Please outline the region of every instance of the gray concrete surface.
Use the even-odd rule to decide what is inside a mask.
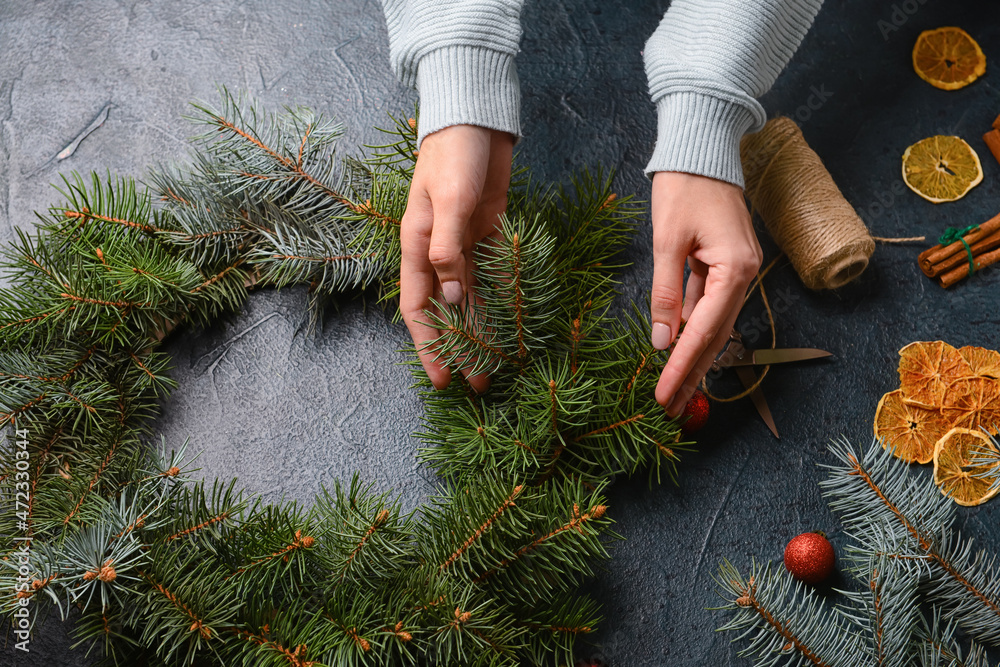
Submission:
[[[746,664],[720,633],[711,576],[723,556],[744,567],[751,557],[778,560],[788,539],[805,530],[824,529],[841,548],[845,539],[818,492],[828,439],[841,435],[867,445],[875,406],[881,394],[897,386],[896,351],[912,340],[933,339],[998,348],[997,310],[1000,267],[946,292],[922,276],[915,261],[920,245],[879,246],[868,271],[857,282],[835,293],[809,293],[785,262],[770,275],[766,286],[780,301],[778,345],[823,347],[836,353],[836,361],[775,368],[763,387],[783,437],[775,441],[747,401],[715,406],[711,423],[699,436],[701,452],[683,459],[679,486],[647,487],[645,476],[615,483],[610,509],[627,541],[617,546],[608,570],[591,587],[604,604],[606,621],[581,656],[600,655],[613,666]],[[388,67],[386,30],[378,2],[368,0],[278,2],[225,0],[213,1],[0,1],[0,242],[59,198],[49,186],[62,172],[98,170],[140,177],[153,162],[183,158],[191,128],[180,119],[191,99],[215,100],[215,84],[247,89],[272,109],[284,104],[308,104],[349,123],[345,147],[374,140],[385,113],[412,109],[413,94],[398,85]],[[876,236],[938,235],[944,227],[982,222],[1000,210],[1000,168],[979,138],[999,112],[1000,28],[990,0],[943,1],[827,0],[814,28],[764,101],[769,114],[797,115],[805,135]],[[306,306],[304,289],[255,294],[242,313],[199,335],[175,337],[169,345],[179,383],[157,425],[170,444],[190,437],[206,476],[238,476],[244,486],[269,497],[310,500],[318,488],[355,470],[415,506],[433,487],[433,476],[414,462],[420,408],[398,351],[407,334],[376,309],[345,303],[316,341],[292,336]],[[518,68],[524,93],[522,158],[541,179],[561,180],[580,166],[602,164],[618,168],[618,191],[648,197],[649,185],[641,173],[653,145],[655,114],[648,100],[640,50],[669,3],[630,0],[528,1]],[[907,145],[935,133],[962,135],[981,153],[986,179],[962,201],[935,206],[902,188],[898,158]],[[910,48],[921,29],[958,24],[974,34],[990,58],[986,77],[960,92],[939,91],[918,79],[910,67]],[[80,651],[70,652],[65,625],[48,623],[26,662],[8,644],[0,647],[0,664],[64,666],[89,664]],[[1000,551],[1000,501],[960,512],[960,522],[984,546]],[[648,220],[630,253],[635,264],[625,276],[625,299],[642,299],[651,275]],[[62,162],[51,161],[110,102],[109,119]],[[762,311],[756,303],[748,307],[743,327]],[[766,253],[773,258],[774,246],[761,234]]]

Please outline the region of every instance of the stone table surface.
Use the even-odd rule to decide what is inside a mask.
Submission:
[[[785,543],[797,533],[822,528],[840,549],[846,540],[817,487],[831,438],[842,436],[867,446],[875,407],[882,393],[898,387],[896,351],[914,339],[997,347],[999,270],[990,270],[946,292],[921,275],[914,259],[924,244],[879,245],[865,274],[837,292],[809,292],[785,260],[768,276],[767,287],[778,309],[778,346],[817,346],[834,352],[835,360],[773,369],[763,386],[783,438],[775,440],[747,401],[714,405],[711,424],[698,435],[699,453],[684,456],[677,485],[648,486],[645,475],[618,480],[610,491],[610,511],[626,541],[618,544],[607,570],[589,586],[604,605],[605,621],[580,656],[601,656],[612,666],[749,664],[723,634],[712,632],[722,622],[711,577],[724,557],[745,568],[751,559],[780,559]],[[142,178],[148,165],[185,158],[191,128],[182,118],[192,100],[216,101],[216,84],[249,91],[271,110],[290,103],[311,106],[348,123],[347,148],[378,139],[373,127],[411,109],[416,95],[398,84],[389,67],[386,30],[379,3],[369,0],[272,2],[264,1],[42,0],[0,3],[0,241],[6,243],[60,197],[50,186],[63,174],[96,170]],[[980,138],[999,112],[1000,27],[993,0],[935,1],[828,0],[795,57],[762,100],[769,114],[794,117],[846,196],[877,237],[936,236],[946,227],[980,223],[1000,211],[1000,168]],[[305,289],[256,292],[242,311],[203,333],[174,336],[168,346],[179,386],[166,402],[156,429],[174,446],[190,438],[206,478],[238,476],[242,485],[271,499],[310,501],[322,486],[359,473],[415,507],[434,489],[435,477],[415,460],[421,407],[402,362],[406,328],[391,324],[380,309],[347,302],[327,317],[323,334],[313,340],[292,336],[305,312]],[[668,5],[667,0],[529,0],[523,14],[524,35],[517,65],[523,91],[521,160],[542,180],[564,181],[578,168],[603,164],[617,169],[616,191],[649,199],[649,183],[641,173],[655,141],[655,112],[648,98],[640,51]],[[982,156],[985,181],[958,202],[934,206],[902,187],[899,156],[909,144],[932,134],[958,134]],[[944,25],[959,25],[974,34],[990,60],[986,76],[960,92],[937,91],[914,75],[909,54],[919,31]],[[16,656],[9,637],[0,650],[0,664],[89,665],[81,650],[70,651],[66,625],[53,622],[32,643],[30,657]],[[624,276],[624,300],[643,300],[652,275],[648,215],[628,255],[634,263]],[[1000,501],[959,512],[959,524],[985,546],[1000,550]],[[108,120],[62,161],[53,159],[109,104]],[[752,300],[740,325],[751,339],[763,307]],[[777,250],[761,231],[768,260]]]

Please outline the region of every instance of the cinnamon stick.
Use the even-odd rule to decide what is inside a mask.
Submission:
[[[938,276],[939,283],[943,288],[947,288],[956,283],[969,276],[969,270],[967,266],[963,266],[954,269]],[[996,249],[979,257],[974,260],[975,268],[975,272],[1000,260],[1000,249]]]
[[[964,245],[959,241],[944,246],[936,245],[922,252],[918,257],[919,264],[926,274],[930,276],[928,272],[932,266],[958,253],[967,256]],[[978,229],[964,236],[965,241],[971,245],[980,241],[1000,230],[1000,213],[989,220],[979,225]]]
[[[935,277],[950,270],[960,265],[968,266],[969,253],[962,247],[963,252],[958,252],[942,261],[932,265],[929,271],[922,266],[926,275],[930,277]],[[989,236],[977,243],[970,244],[970,248],[973,258],[973,262],[979,256],[995,248],[1000,247],[1000,230]]]
[[[995,158],[1000,162],[1000,129],[995,128],[983,135],[983,140]],[[993,125],[996,126],[996,120]]]
[[[1000,115],[998,115],[998,117],[993,121],[992,126],[992,127],[996,129],[1000,129]]]

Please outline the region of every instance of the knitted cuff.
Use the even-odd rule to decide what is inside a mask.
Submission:
[[[656,171],[671,171],[692,173],[711,177],[743,187],[744,181],[739,148],[741,138],[757,121],[754,113],[743,105],[706,94],[688,91],[681,91],[666,94],[657,101],[658,131],[656,145],[651,159],[644,170],[650,180]]]
[[[469,124],[512,133],[518,141],[521,137],[519,116],[520,92],[513,55],[473,46],[455,45],[434,50],[421,58],[418,65],[417,84],[420,100],[417,148],[427,134],[451,125]]]

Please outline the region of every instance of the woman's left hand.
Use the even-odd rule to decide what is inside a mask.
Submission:
[[[682,318],[687,322],[661,374],[656,390],[656,399],[672,417],[679,415],[727,340],[743,304],[746,290],[760,268],[762,254],[740,186],[700,175],[677,172],[655,172],[652,187],[652,213],[654,268],[651,295],[652,343],[658,349],[666,349],[677,335]],[[691,270],[685,291],[684,284],[685,261]]]

